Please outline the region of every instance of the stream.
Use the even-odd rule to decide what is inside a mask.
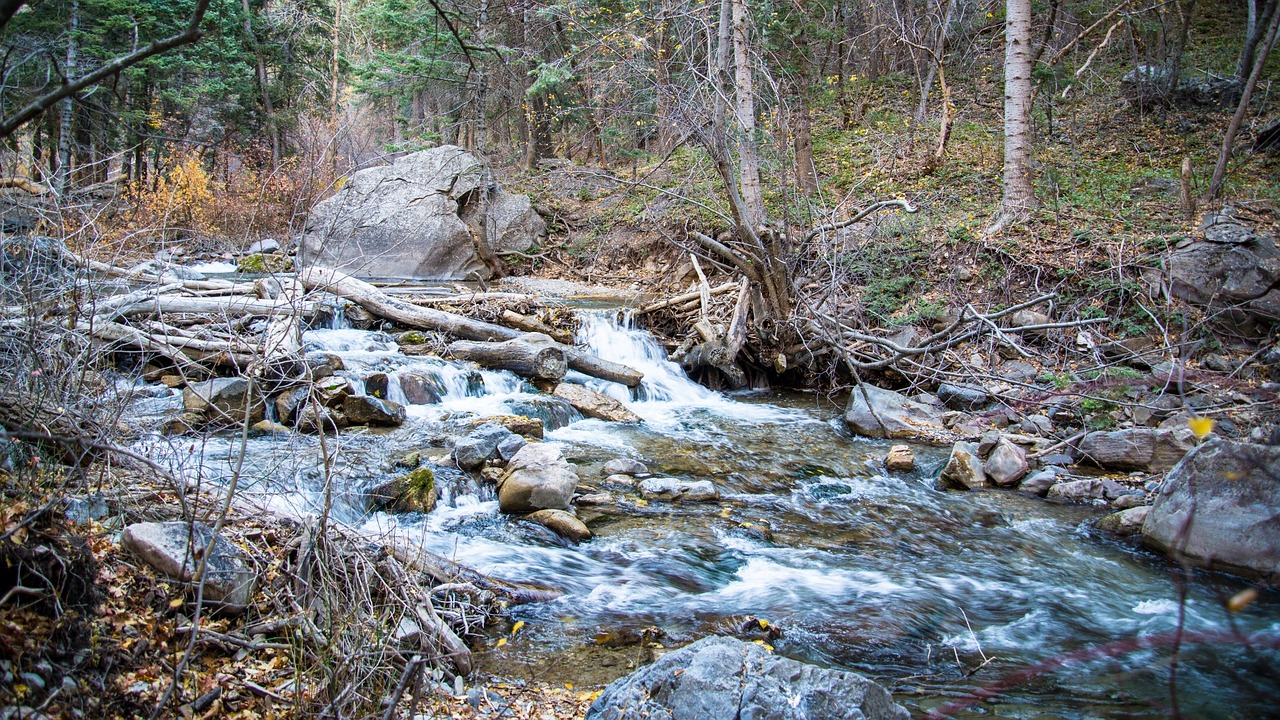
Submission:
[[[353,428],[325,441],[336,476],[334,517],[374,538],[393,532],[501,579],[537,582],[564,590],[563,598],[511,611],[526,626],[501,649],[478,650],[482,671],[581,685],[609,682],[648,658],[650,639],[672,646],[714,633],[737,633],[764,620],[784,633],[769,641],[780,655],[858,671],[880,681],[916,716],[985,689],[999,694],[957,710],[955,717],[1077,718],[1164,718],[1173,714],[1169,657],[1179,621],[1189,636],[1181,647],[1176,678],[1177,706],[1187,718],[1271,717],[1280,694],[1280,653],[1248,648],[1242,638],[1255,633],[1280,634],[1280,593],[1268,592],[1242,613],[1231,615],[1223,603],[1247,584],[1223,575],[1195,572],[1185,584],[1163,557],[1093,530],[1098,509],[1058,505],[1010,491],[940,492],[933,487],[947,450],[917,445],[917,471],[887,476],[880,462],[891,443],[852,436],[843,426],[838,408],[809,396],[761,393],[715,393],[689,381],[646,332],[629,328],[614,309],[586,312],[579,339],[598,355],[643,370],[646,380],[636,391],[571,373],[571,378],[624,401],[645,422],[621,426],[584,418],[506,372],[476,371],[437,359],[404,356],[387,334],[340,328],[307,331],[305,349],[340,354],[353,380],[374,372],[419,372],[435,379],[442,403],[409,406],[407,423],[389,432]],[[640,459],[656,474],[715,483],[722,496],[717,504],[646,503],[620,488],[601,488],[628,499],[615,508],[580,510],[595,538],[575,547],[541,528],[500,515],[493,490],[454,469],[437,469],[442,501],[430,515],[366,513],[362,491],[400,472],[391,463],[411,450],[436,459],[449,454],[445,439],[470,426],[469,418],[504,413],[539,416],[587,485],[601,487],[600,465],[619,456]],[[279,512],[300,517],[323,508],[324,470],[317,437],[250,438],[239,485],[244,496]],[[240,436],[147,438],[143,450],[202,482],[222,482],[234,472]],[[158,418],[180,406],[180,396],[139,399],[134,412]]]

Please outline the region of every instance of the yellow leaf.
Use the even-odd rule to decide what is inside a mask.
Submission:
[[[564,682],[564,687],[570,690],[574,690],[574,685],[571,683],[566,682],[565,684]]]
[[[525,625],[525,621],[518,621],[512,626],[511,634],[513,635],[523,628]]]
[[[507,638],[504,637],[499,639],[496,644],[496,647],[499,648],[503,647],[507,642]]]
[[[1188,420],[1188,425],[1197,439],[1203,439],[1212,432],[1214,426],[1214,422],[1211,418],[1197,417],[1193,417]]]
[[[179,608],[184,604],[184,600],[181,598],[176,598],[170,601],[169,606],[171,608]]]
[[[769,626],[769,622],[764,619],[758,619],[759,626],[763,629],[767,629]]]
[[[1227,603],[1227,608],[1232,612],[1240,612],[1250,604],[1256,600],[1258,596],[1257,590],[1253,588],[1248,588],[1231,597]]]

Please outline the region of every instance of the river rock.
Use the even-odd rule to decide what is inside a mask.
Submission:
[[[362,170],[352,175],[340,191],[313,207],[300,240],[299,256],[303,265],[329,267],[361,277],[393,277],[423,279],[463,279],[475,273],[488,278],[488,270],[476,255],[471,233],[480,231],[493,252],[527,250],[547,228],[527,197],[506,194],[493,182],[490,172],[477,158],[460,147],[447,145],[402,156],[389,165]]]
[[[893,472],[908,472],[914,469],[915,463],[915,457],[910,447],[906,445],[895,445],[890,448],[885,460],[885,465],[887,470]]]
[[[370,396],[380,399],[386,399],[389,397],[390,377],[387,373],[381,372],[376,372],[365,377],[364,381],[365,393]]]
[[[1275,584],[1280,583],[1280,479],[1276,476],[1280,463],[1280,447],[1213,439],[1193,450],[1165,478],[1143,526],[1144,543],[1169,554],[1176,559],[1200,566],[1223,570]]]
[[[454,446],[453,455],[456,465],[463,470],[474,470],[489,460],[499,457],[498,447],[505,441],[517,436],[505,427],[491,423],[485,423],[478,426],[466,436],[456,441]]]
[[[386,509],[392,512],[410,512],[429,513],[435,507],[439,495],[433,471],[427,467],[418,467],[407,473],[399,476],[370,490],[368,494],[370,505],[377,509]]]
[[[853,720],[908,720],[909,711],[894,703],[889,691],[856,673],[822,668],[772,654],[762,646],[733,638],[711,636],[660,657],[656,662],[610,684],[590,707],[585,720]]]
[[[1140,533],[1151,506],[1138,506],[1113,513],[1098,520],[1097,527],[1102,530],[1124,536],[1136,535]]]
[[[576,543],[589,540],[592,536],[586,525],[569,511],[556,509],[537,510],[524,518],[542,525],[559,535]]]
[[[340,410],[323,406],[319,403],[308,401],[297,411],[294,423],[295,428],[300,432],[309,433],[335,433],[340,428],[348,426],[347,418]]]
[[[402,392],[409,403],[417,405],[438,404],[443,393],[438,381],[420,373],[410,372],[404,372],[399,377]]]
[[[941,414],[936,408],[908,398],[902,394],[864,383],[853,389],[844,420],[853,432],[866,436],[893,439],[916,438],[935,441],[949,435],[942,421]]]
[[[544,437],[544,425],[542,420],[538,418],[512,414],[490,416],[483,418],[482,422],[502,426],[511,432],[524,437],[540,439]]]
[[[1019,485],[1019,491],[1043,497],[1056,482],[1058,473],[1051,469],[1047,468],[1039,471],[1024,478]]]
[[[719,494],[714,485],[709,480],[690,481],[664,477],[655,477],[641,480],[637,486],[642,497],[647,500],[702,502],[714,501],[719,499]]]
[[[286,424],[294,423],[300,410],[306,403],[310,395],[310,387],[301,386],[282,391],[274,400],[276,416],[279,421]]]
[[[1106,469],[1135,470],[1154,472],[1169,470],[1195,445],[1195,438],[1188,427],[1165,429],[1135,428],[1123,430],[1091,432],[1082,439],[1079,446],[1079,452],[1082,458]]]
[[[236,268],[237,272],[255,274],[279,274],[292,273],[296,270],[294,257],[272,253],[256,253],[243,256],[237,260]]]
[[[334,375],[318,380],[312,385],[317,397],[324,406],[332,408],[342,408],[347,397],[354,394],[354,389],[346,378]]]
[[[646,475],[650,472],[645,464],[637,460],[626,458],[619,458],[609,461],[604,464],[601,469],[602,474],[610,476],[619,474],[633,476]]]
[[[1225,316],[1244,326],[1254,320],[1273,321],[1280,317],[1280,290],[1276,287],[1280,278],[1280,254],[1274,236],[1248,227],[1234,216],[1230,208],[1225,208],[1222,212],[1206,214],[1202,226],[1206,241],[1192,243],[1173,252],[1166,262],[1170,291],[1176,297],[1198,305],[1224,309]]]
[[[366,395],[352,395],[345,398],[343,406],[344,413],[351,424],[387,427],[395,427],[403,424],[406,418],[406,411],[404,406],[394,402]]]
[[[534,443],[525,446],[510,460],[504,473],[498,481],[498,493],[501,512],[512,514],[527,513],[545,509],[567,509],[578,482],[576,471],[564,458],[559,448],[550,444]]]
[[[574,383],[560,382],[555,388],[554,395],[565,400],[585,416],[613,422],[641,422],[641,418],[618,401],[614,399]]]
[[[976,385],[943,383],[938,386],[937,396],[947,407],[957,410],[971,411],[989,403],[990,397],[985,388]]]
[[[981,461],[978,456],[976,446],[968,442],[961,441],[955,443],[952,449],[951,454],[939,477],[939,485],[944,488],[967,489],[975,489],[987,487],[985,472]]]
[[[281,248],[280,244],[277,240],[269,238],[266,238],[253,242],[244,252],[250,255],[255,254],[267,254],[280,252]]]
[[[1113,480],[1102,478],[1087,478],[1072,481],[1058,482],[1049,488],[1046,497],[1051,500],[1056,500],[1064,502],[1083,503],[1108,502],[1125,493],[1126,488]]]
[[[182,582],[190,582],[199,566],[199,557],[214,536],[212,527],[199,522],[191,524],[180,522],[147,522],[130,525],[123,532],[121,545],[164,574]],[[246,553],[219,535],[214,541],[206,565],[203,599],[220,605],[231,612],[242,612],[249,604],[257,576]]]
[[[1002,438],[997,444],[985,461],[983,468],[988,478],[999,486],[1006,487],[1013,485],[1023,478],[1030,471],[1025,450],[1008,439]]]
[[[266,400],[250,378],[216,378],[190,384],[183,391],[183,405],[186,410],[204,413],[210,422],[217,424],[237,424],[247,420],[250,425],[265,417]]]

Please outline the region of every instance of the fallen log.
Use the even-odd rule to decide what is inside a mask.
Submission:
[[[665,300],[652,303],[642,307],[638,310],[638,314],[645,314],[673,306],[678,306],[691,301],[700,301],[701,289],[697,289]],[[739,282],[730,282],[709,289],[709,294],[714,296],[729,292],[739,287]],[[697,303],[692,306],[697,308]]]
[[[336,270],[316,267],[302,269],[298,277],[305,287],[325,291],[354,302],[375,314],[409,326],[444,332],[466,340],[489,341],[513,340],[522,335],[521,331],[430,308],[420,307],[387,295],[368,283]],[[598,378],[621,383],[630,387],[638,386],[643,376],[640,372],[621,364],[605,360],[570,346],[556,344],[563,350],[570,368]]]
[[[556,380],[563,378],[569,367],[564,352],[558,346],[550,344],[533,345],[522,338],[500,342],[479,342],[462,340],[451,343],[448,347],[448,354],[455,358],[472,361],[486,367],[508,370],[518,375],[537,379]],[[549,343],[550,337],[543,336]]]
[[[543,333],[558,342],[567,344],[572,342],[572,338],[566,333],[549,326],[536,317],[521,314],[509,309],[502,312],[502,321],[512,327],[532,333]]]
[[[320,304],[312,302],[294,302],[284,298],[266,300],[255,297],[236,296],[216,297],[190,297],[171,295],[159,295],[126,305],[110,308],[110,314],[119,318],[143,314],[161,313],[190,314],[285,316],[313,316],[321,310]]]

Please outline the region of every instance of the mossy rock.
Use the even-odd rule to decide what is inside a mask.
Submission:
[[[412,330],[401,333],[396,338],[397,345],[423,345],[428,342],[428,338],[423,332],[416,330]]]
[[[408,512],[429,513],[434,507],[438,499],[438,494],[434,474],[430,468],[423,466],[413,470],[371,490],[369,494],[371,507],[397,513]]]
[[[256,253],[241,257],[237,263],[237,271],[243,273],[261,274],[276,273],[291,273],[295,271],[295,264],[293,258],[288,255]]]

